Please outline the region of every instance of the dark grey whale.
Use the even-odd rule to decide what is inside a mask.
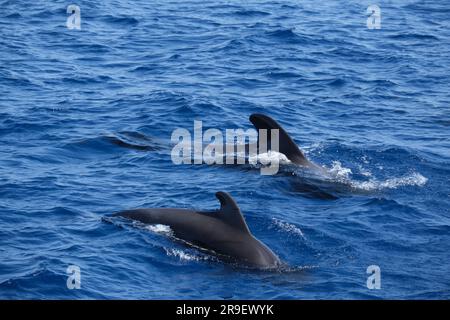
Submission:
[[[202,248],[214,251],[224,260],[234,261],[251,267],[262,268],[275,268],[281,265],[279,258],[265,245],[253,236],[248,227],[238,206],[232,197],[227,192],[217,192],[216,195],[220,202],[221,206],[219,210],[211,211],[196,211],[184,209],[168,208],[141,209],[127,210],[113,214],[113,216],[118,216],[133,220],[139,221],[145,224],[159,224],[169,226],[173,232],[175,237]]]
[[[298,165],[312,168],[320,170],[324,170],[323,169],[310,161],[306,158],[304,154],[289,135],[275,120],[268,116],[263,114],[253,113],[255,114],[250,115],[249,119],[259,133],[259,129],[265,129],[269,132],[267,136],[268,139],[267,144],[268,145],[267,149],[270,150],[271,146],[270,136],[271,138],[270,130],[276,129],[279,130],[279,152],[283,154],[293,163]],[[258,147],[259,145],[259,136],[258,138]]]

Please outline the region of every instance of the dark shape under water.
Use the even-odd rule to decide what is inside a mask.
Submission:
[[[113,144],[124,148],[142,151],[156,151],[162,148],[156,144],[152,139],[138,132],[124,131],[126,132],[121,132],[119,136],[113,135],[115,136],[106,136],[105,139],[109,142]]]

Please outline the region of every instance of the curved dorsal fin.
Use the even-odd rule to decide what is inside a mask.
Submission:
[[[279,129],[279,152],[282,153],[291,161],[302,165],[309,164],[309,162],[306,158],[303,153],[283,128],[273,119],[268,116],[261,114],[255,114],[257,113],[251,115],[249,119],[258,131],[258,146],[259,144],[259,129],[265,129],[269,130],[274,129]],[[267,134],[267,139],[268,149],[270,149],[271,141],[270,142],[271,135],[269,131]]]
[[[216,193],[216,196],[220,202],[221,207],[217,215],[219,219],[220,219],[229,225],[243,232],[250,234],[250,231],[240,210],[234,199],[226,192],[220,191]]]

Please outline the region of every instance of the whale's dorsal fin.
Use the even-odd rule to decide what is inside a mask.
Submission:
[[[309,160],[305,157],[303,153],[292,139],[282,127],[273,119],[268,116],[261,114],[252,114],[249,119],[258,131],[258,136],[259,134],[259,129],[265,129],[269,130],[274,129],[279,129],[279,152],[284,154],[289,160],[295,163],[302,165],[306,165],[310,164]],[[271,135],[269,131],[267,134],[268,143],[268,147],[270,150],[271,143],[270,139]],[[259,137],[258,138],[258,144],[259,142]]]
[[[241,231],[246,233],[251,234],[250,231],[240,210],[234,199],[226,192],[220,191],[216,193],[216,196],[220,202],[221,206],[217,217],[229,225]]]

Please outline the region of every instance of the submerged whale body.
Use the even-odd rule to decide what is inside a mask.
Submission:
[[[262,268],[275,268],[281,265],[279,258],[265,245],[252,235],[238,206],[232,197],[227,192],[217,192],[216,196],[220,202],[221,206],[219,210],[211,211],[196,211],[184,209],[168,208],[138,209],[124,211],[113,214],[113,216],[117,216],[141,222],[145,224],[159,224],[169,226],[173,232],[175,237],[202,248],[213,251],[218,254],[219,258],[232,262],[237,262],[251,267]]]

